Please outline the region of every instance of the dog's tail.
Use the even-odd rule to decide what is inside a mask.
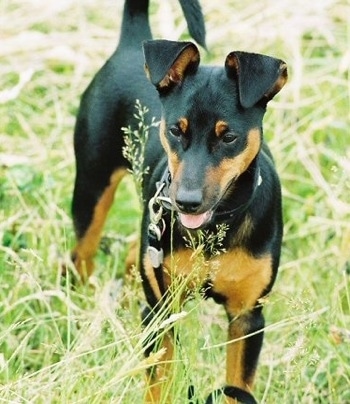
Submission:
[[[186,20],[189,32],[193,39],[200,45],[204,48],[206,48],[205,36],[206,36],[205,26],[203,14],[199,2],[196,0],[188,1],[190,0],[179,0],[182,9]]]
[[[152,38],[152,36],[149,21],[148,12],[149,0],[125,0],[124,7],[122,22],[121,33],[119,43],[119,47],[128,47],[131,45],[140,45],[142,41],[147,40]]]
[[[139,44],[145,40],[151,39],[152,37],[149,21],[148,11],[149,5],[149,0],[125,0],[120,41],[119,42],[121,46],[129,46],[132,44]],[[200,45],[205,48],[205,27],[203,14],[198,0],[179,0],[182,9],[186,20],[189,32],[193,39]]]

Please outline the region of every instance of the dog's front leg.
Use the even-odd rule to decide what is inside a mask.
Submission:
[[[171,368],[171,363],[173,356],[174,348],[172,336],[168,333],[163,336],[161,346],[164,351],[157,359],[157,363],[148,370],[147,375],[147,379],[148,389],[147,387],[145,402],[154,404],[171,402],[170,390],[172,383],[171,379],[172,375]]]
[[[237,316],[230,312],[228,307],[226,307],[229,320],[228,339],[226,365],[226,385],[224,392],[227,402],[231,404],[239,402],[247,404],[257,403],[251,394],[257,363],[263,340],[263,335],[264,319],[260,308],[256,308],[249,312],[246,312]]]
[[[169,389],[171,388],[172,382],[171,378],[172,376],[171,366],[174,352],[174,342],[171,330],[167,331],[160,335],[158,331],[153,331],[154,325],[152,321],[156,313],[147,308],[142,314],[142,321],[144,326],[149,328],[150,331],[145,342],[145,354],[150,366],[147,370],[146,379],[147,387],[145,395],[145,403],[150,404],[154,404],[171,402],[171,397]]]

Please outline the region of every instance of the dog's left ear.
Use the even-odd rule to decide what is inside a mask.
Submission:
[[[152,84],[156,86],[158,90],[162,90],[170,88],[175,84],[180,84],[187,73],[196,71],[199,64],[200,58],[198,48],[191,42],[182,42],[163,40],[151,40],[143,42],[143,48],[145,60],[145,70],[148,77]]]
[[[225,67],[228,75],[237,78],[240,103],[245,108],[251,107],[260,101],[265,104],[269,101],[279,92],[286,82],[288,76],[286,63],[279,59],[259,54],[243,52],[232,52],[226,57]]]

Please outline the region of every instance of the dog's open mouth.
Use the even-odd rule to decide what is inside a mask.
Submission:
[[[182,225],[187,228],[190,229],[197,229],[203,226],[210,221],[210,220],[212,216],[212,211],[211,210],[205,212],[201,214],[193,215],[194,214],[189,214],[179,213],[179,217]]]

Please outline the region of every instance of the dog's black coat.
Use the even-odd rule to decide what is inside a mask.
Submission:
[[[150,313],[155,313],[174,277],[180,275],[188,280],[188,286],[202,288],[205,295],[224,305],[229,319],[229,340],[237,340],[227,345],[227,386],[221,391],[230,399],[248,403],[255,402],[251,392],[257,362],[262,343],[264,322],[261,300],[270,290],[275,280],[279,263],[282,235],[281,190],[271,155],[263,139],[262,120],[268,103],[283,86],[287,78],[286,65],[280,60],[262,55],[243,52],[230,52],[223,67],[200,66],[200,57],[197,47],[192,42],[152,41],[148,18],[148,0],[125,0],[121,38],[117,50],[101,69],[83,95],[76,123],[74,141],[77,170],[72,209],[78,243],[72,255],[78,271],[82,278],[89,276],[93,269],[93,257],[96,251],[104,222],[116,188],[129,165],[122,152],[123,138],[122,127],[139,125],[134,118],[136,98],[149,109],[148,118],[161,119],[160,130],[152,127],[146,148],[143,187],[144,212],[142,222],[139,265],[146,297],[149,306],[144,321],[148,322]],[[157,190],[157,185],[164,176],[171,177],[162,191],[171,200],[171,209],[162,216],[166,226],[160,242],[164,251],[164,262],[156,272],[148,256],[150,215],[148,205]],[[194,281],[191,253],[184,238],[188,230],[195,237],[200,229],[215,233],[220,222],[229,225],[220,249],[226,251],[218,256],[204,250],[206,264]],[[204,25],[198,2],[181,1],[190,31],[197,41],[204,46]],[[161,386],[169,372],[168,365],[160,366],[148,376],[150,386],[147,398],[148,402],[160,402],[162,395]],[[172,342],[169,334],[162,343],[168,348],[164,360],[171,360]],[[251,333],[256,333],[248,338],[242,338]],[[173,215],[176,223],[171,223]]]

